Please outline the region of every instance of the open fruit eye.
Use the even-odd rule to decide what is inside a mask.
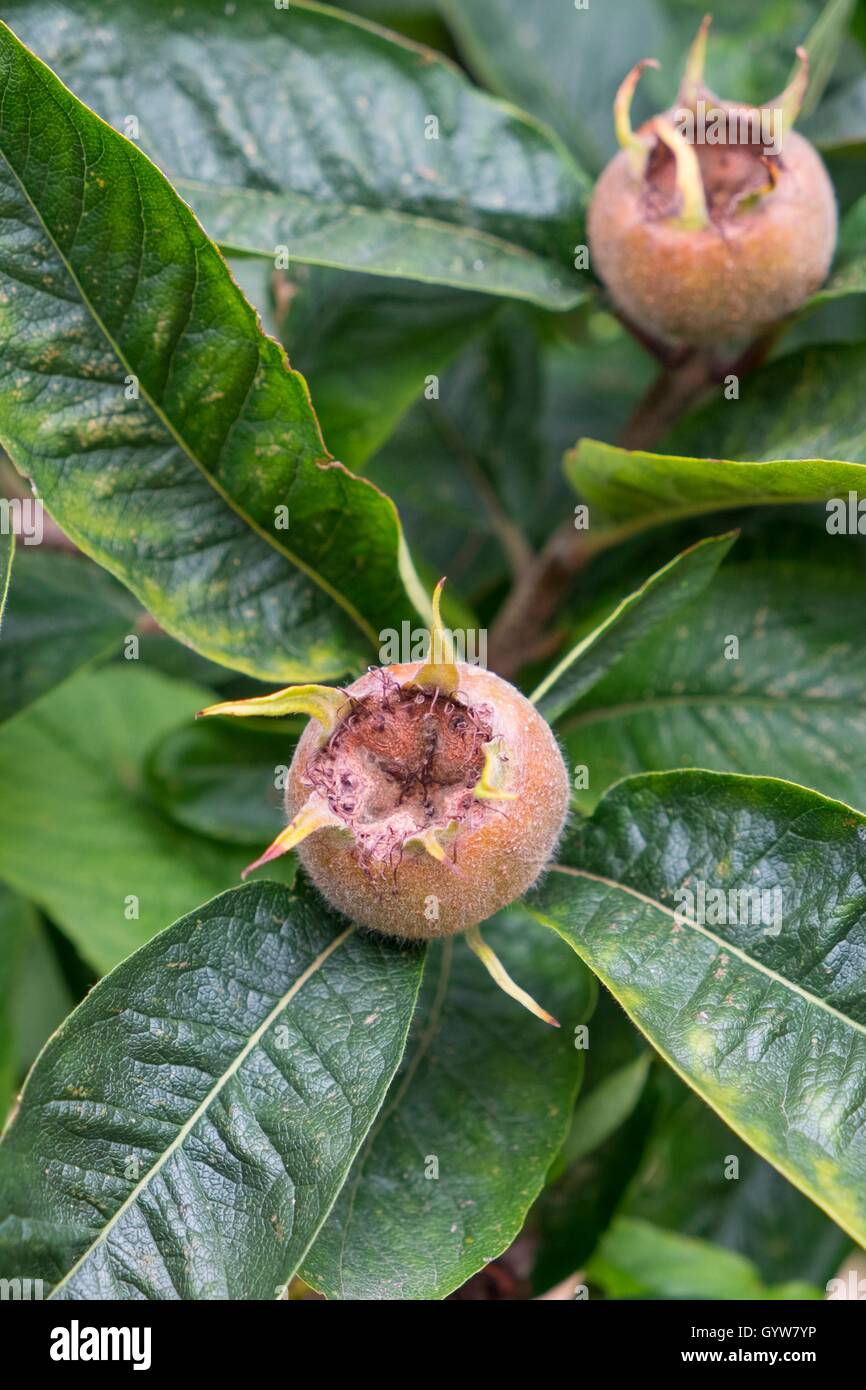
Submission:
[[[691,50],[675,107],[633,130],[630,117],[632,97],[643,70],[658,63],[644,59],[626,75],[615,102],[614,119],[621,150],[604,170],[594,190],[588,222],[592,263],[624,319],[660,342],[708,348],[720,344],[746,344],[794,311],[824,282],[835,250],[837,219],[834,192],[822,161],[810,143],[792,129],[809,80],[806,50],[798,49],[799,66],[790,84],[776,99],[758,108],[720,100],[702,83],[708,21],[706,17]]]

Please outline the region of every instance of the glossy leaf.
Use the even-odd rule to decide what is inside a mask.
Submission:
[[[580,243],[587,180],[555,138],[533,121],[477,91],[457,68],[433,52],[333,10],[296,0],[285,9],[265,5],[215,9],[202,0],[181,7],[161,0],[135,15],[103,0],[66,0],[48,5],[14,0],[5,17],[29,44],[108,121],[122,128],[129,112],[138,114],[142,144],[187,198],[210,234],[230,251],[273,257],[284,246],[293,260],[418,280],[523,299],[562,310],[583,298],[582,277],[573,270],[575,245]]]
[[[422,954],[339,923],[310,889],[295,894],[273,883],[259,883],[228,892],[175,923],[101,981],[50,1042],[28,1080],[18,1115],[0,1147],[0,1267],[5,1277],[43,1278],[57,1299],[266,1299],[278,1297],[317,1233],[387,1090],[403,1049],[421,973]]]
[[[101,569],[76,556],[21,548],[16,559],[0,646],[0,724],[24,708],[85,665],[123,653],[123,637],[134,635],[142,612],[128,594]]]
[[[575,1048],[572,1026],[587,1016],[592,987],[587,973],[570,971],[567,957],[517,909],[490,923],[486,936],[515,978],[561,1018],[561,1030],[549,1029],[514,1004],[492,982],[461,939],[432,950],[422,996],[403,1064],[380,1116],[331,1215],[304,1264],[303,1277],[330,1298],[402,1300],[441,1299],[498,1254],[515,1238],[564,1136],[580,1074],[582,1054]]]
[[[866,803],[866,587],[857,553],[842,540],[825,538],[820,548],[789,524],[779,550],[796,550],[801,559],[756,555],[730,558],[706,591],[634,647],[556,726],[572,765],[586,765],[589,786],[575,792],[576,805],[588,812],[608,786],[628,774],[686,766],[785,777],[859,807]],[[738,659],[726,660],[726,642],[732,635],[738,641]]]
[[[0,798],[0,878],[43,907],[74,942],[85,959],[101,970],[110,969],[170,921],[213,895],[238,883],[249,852],[219,844],[181,829],[159,811],[147,795],[142,765],[155,743],[185,720],[192,724],[195,711],[210,699],[208,691],[123,664],[97,673],[81,673],[0,731],[0,779],[15,792]],[[291,872],[291,861],[276,877]]]
[[[590,820],[578,825],[561,852],[558,866],[528,903],[534,913],[563,936],[603,980],[665,1059],[732,1128],[857,1240],[866,1239],[866,1140],[861,1120],[866,1098],[866,985],[861,948],[866,901],[866,816],[788,782],[699,772],[674,772],[629,779],[607,794]],[[746,890],[767,894],[757,905],[729,895]],[[709,912],[699,906],[704,892]]]
[[[732,534],[704,540],[677,556],[619,604],[605,620],[573,647],[545,678],[533,693],[531,698],[549,723],[561,717],[616,664],[636,641],[645,639],[683,605],[700,593],[710,582],[736,537]]]
[[[408,570],[395,508],[378,490],[329,461],[303,379],[287,369],[282,348],[262,334],[253,311],[180,197],[133,144],[104,125],[3,27],[0,33],[0,189],[3,213],[0,257],[0,440],[18,467],[33,478],[49,509],[73,540],[130,586],[165,628],[213,659],[273,680],[341,673],[367,653],[380,627],[412,612],[403,580],[418,587]],[[46,182],[33,148],[41,139],[51,146],[54,176]]]

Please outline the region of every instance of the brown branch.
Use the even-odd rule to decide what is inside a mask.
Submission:
[[[588,560],[586,533],[576,530],[571,516],[555,532],[532,564],[519,579],[499,613],[490,635],[489,662],[491,668],[507,678],[513,677],[519,669],[540,654],[540,644],[546,642],[548,652],[560,639],[545,633],[572,581]],[[620,442],[628,449],[648,449],[666,432],[680,415],[705,393],[717,379],[718,369],[704,354],[692,353],[669,366],[652,385],[634,411]]]

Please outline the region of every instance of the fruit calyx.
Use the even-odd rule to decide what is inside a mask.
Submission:
[[[706,14],[689,53],[676,105],[672,110],[648,120],[636,131],[632,128],[630,111],[634,94],[644,68],[660,66],[656,59],[643,59],[632,68],[619,88],[614,104],[614,121],[618,142],[627,153],[635,179],[641,183],[646,217],[691,230],[725,223],[774,190],[784,165],[784,141],[799,115],[808,84],[809,62],[805,48],[796,49],[798,64],[791,81],[781,94],[761,107],[722,100],[705,85],[703,75],[711,16]],[[700,121],[705,137],[698,141],[688,133]]]

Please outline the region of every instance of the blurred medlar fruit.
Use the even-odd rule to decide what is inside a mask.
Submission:
[[[702,76],[709,19],[707,15],[691,51],[676,107],[633,131],[629,115],[632,97],[643,67],[659,65],[650,59],[637,64],[624,80],[615,103],[615,122],[622,149],[600,175],[589,208],[588,231],[592,263],[624,319],[649,336],[665,344],[709,348],[750,342],[800,306],[824,282],[836,247],[837,215],[832,184],[814,146],[791,129],[806,90],[809,66],[805,50],[798,49],[799,70],[779,99],[760,108],[721,101],[704,86]]]

